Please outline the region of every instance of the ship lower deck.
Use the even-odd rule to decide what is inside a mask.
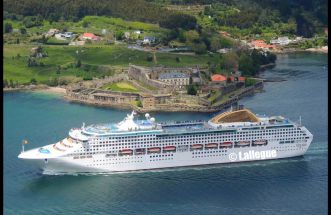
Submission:
[[[105,154],[100,154],[94,155],[88,158],[74,159],[72,157],[68,157],[49,159],[45,162],[41,162],[41,166],[46,172],[67,174],[74,173],[84,173],[88,172],[93,173],[116,172],[121,172],[158,169],[178,167],[198,166],[212,164],[233,163],[253,161],[278,159],[299,156],[304,154],[308,148],[311,141],[306,141],[298,142],[295,144],[284,144],[280,145],[278,141],[270,142],[267,146],[246,147],[242,147],[226,149],[225,148],[215,149],[186,151],[184,152],[171,152],[154,154],[136,155],[127,155],[105,158]]]

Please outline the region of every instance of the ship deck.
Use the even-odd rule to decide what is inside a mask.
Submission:
[[[137,120],[134,122],[141,126],[139,130],[122,131],[117,128],[116,124],[112,123],[91,125],[83,129],[83,134],[92,135],[110,135],[119,134],[144,133],[155,133],[159,135],[166,134],[190,133],[203,132],[224,130],[225,131],[234,131],[239,128],[249,129],[250,128],[264,126],[284,126],[294,124],[286,119],[285,121],[272,123],[266,122],[245,122],[223,123],[219,124],[219,127],[215,127],[211,125],[206,121],[198,120],[200,121],[170,121],[157,123],[153,128],[151,123],[145,120]]]

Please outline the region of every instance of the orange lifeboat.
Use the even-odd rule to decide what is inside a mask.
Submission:
[[[208,149],[217,149],[218,148],[218,144],[216,143],[208,143],[210,144],[205,144],[205,148]]]
[[[119,151],[119,155],[132,155],[133,154],[133,150],[129,149],[124,149]]]
[[[148,154],[153,153],[160,153],[161,149],[162,148],[156,147],[152,147],[154,148],[148,148],[147,150]]]
[[[254,143],[252,144],[257,145],[264,145],[268,142],[265,140],[256,140],[252,142]]]
[[[167,152],[176,151],[176,147],[174,146],[166,146],[164,147],[163,148],[163,152]]]
[[[250,141],[239,141],[235,144],[238,146],[249,146],[250,145]]]
[[[191,150],[199,150],[203,148],[203,145],[201,144],[195,144],[191,145],[190,149],[191,147]]]
[[[226,147],[232,147],[232,142],[228,141],[226,142],[220,143],[220,147],[223,147],[221,148]]]
[[[138,155],[145,154],[146,149],[144,148],[137,148],[139,149],[135,149],[135,154]]]

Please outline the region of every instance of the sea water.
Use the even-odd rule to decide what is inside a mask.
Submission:
[[[16,157],[21,152],[21,143],[24,138],[30,141],[26,149],[38,147],[55,142],[66,136],[70,128],[82,126],[83,121],[87,124],[113,122],[119,122],[130,110],[123,110],[100,108],[69,103],[56,96],[42,93],[4,93],[4,210],[5,214],[216,214],[327,214],[327,206],[327,89],[328,75],[327,55],[302,53],[294,54],[278,55],[277,66],[260,74],[264,78],[283,77],[286,81],[265,83],[264,92],[243,99],[240,103],[254,112],[269,115],[283,115],[295,121],[301,117],[303,123],[315,137],[305,156],[279,160],[220,165],[129,173],[96,175],[46,175]],[[151,113],[157,121],[172,120],[206,120],[216,114],[202,113]]]

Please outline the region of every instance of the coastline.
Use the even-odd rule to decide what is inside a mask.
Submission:
[[[44,85],[29,85],[27,86],[22,86],[15,88],[3,88],[3,92],[6,93],[10,92],[27,91],[32,91],[45,93],[50,94],[55,94],[64,96],[66,93],[66,89],[63,87],[58,87],[60,86],[55,87],[51,87]]]
[[[299,52],[317,53],[329,54],[328,53],[328,49],[318,48],[298,49],[300,48],[286,48],[288,49],[278,50],[280,49],[276,50],[271,50],[269,51],[275,54],[285,54]]]
[[[43,89],[38,89],[33,91],[37,91],[45,93],[56,94],[65,95],[66,93],[66,89],[62,87],[50,87]]]

